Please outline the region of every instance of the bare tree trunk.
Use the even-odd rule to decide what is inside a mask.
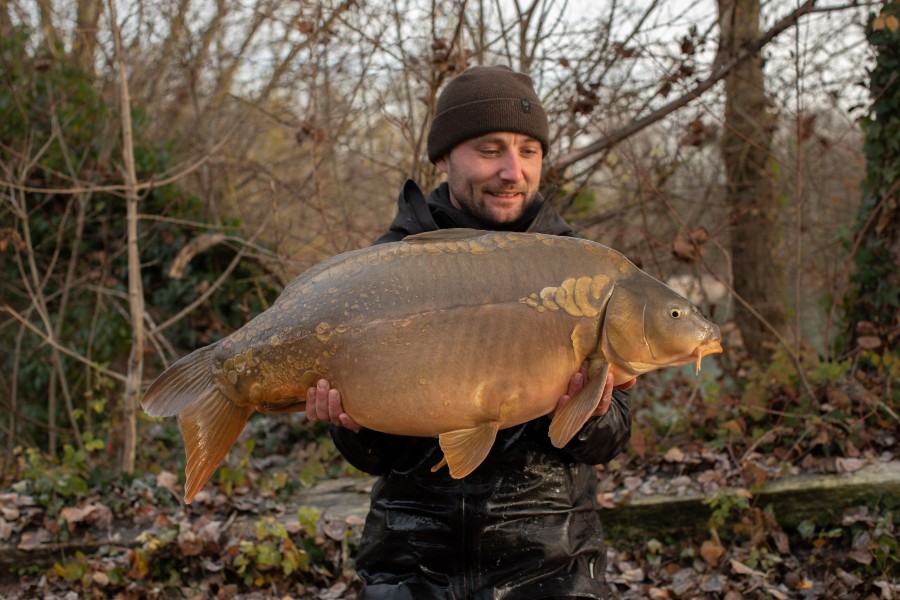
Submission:
[[[72,48],[72,54],[76,65],[81,72],[92,76],[94,72],[94,59],[97,46],[97,30],[100,15],[102,11],[102,3],[95,0],[79,0],[77,10],[77,23]]]
[[[59,33],[53,23],[53,4],[51,0],[37,0],[39,10],[41,27],[44,37],[44,43],[47,51],[50,56],[56,56],[60,38]]]
[[[121,461],[121,470],[126,473],[133,473],[136,458],[137,416],[142,381],[145,340],[144,319],[144,305],[138,239],[138,206],[137,185],[134,159],[128,78],[118,25],[114,0],[109,0],[109,17],[115,45],[120,84],[120,106],[123,141],[123,158],[125,169],[127,216],[128,293],[132,332],[132,342],[128,365],[123,401],[124,446]]]
[[[12,34],[12,21],[9,13],[10,8],[8,0],[0,0],[0,36],[6,37]]]
[[[772,174],[770,170],[773,117],[768,113],[761,59],[758,53],[737,65],[726,78],[726,98],[725,129],[721,146],[727,181],[727,201],[732,227],[733,283],[735,291],[750,306],[738,305],[736,312],[736,321],[750,357],[761,364],[767,364],[771,354],[776,332],[782,332],[785,325],[786,285],[784,279],[785,268],[776,253],[781,242],[778,205],[775,198]],[[759,0],[719,0],[721,40],[720,59],[728,60],[743,48],[754,44],[759,38]]]

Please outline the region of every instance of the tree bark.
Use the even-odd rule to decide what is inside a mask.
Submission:
[[[56,57],[58,53],[60,39],[60,35],[53,22],[53,6],[51,0],[37,0],[39,12],[41,29],[43,33],[45,47],[49,56]]]
[[[97,32],[100,15],[102,11],[102,3],[95,0],[79,0],[77,8],[77,23],[72,48],[72,55],[78,69],[93,79],[94,71],[94,61],[97,44]]]
[[[13,28],[9,10],[10,8],[8,0],[0,0],[0,36],[7,37],[11,35]]]
[[[735,291],[746,303],[736,306],[736,321],[749,357],[762,366],[769,362],[777,334],[783,331],[786,323],[786,285],[784,277],[785,267],[778,255],[781,238],[779,222],[779,208],[774,195],[773,175],[770,170],[772,137],[775,119],[768,112],[761,58],[758,51],[749,58],[737,64],[725,79],[726,96],[725,125],[721,146],[726,173],[727,204],[732,228],[731,249],[733,260],[733,284]],[[718,0],[721,37],[718,59],[726,61],[740,53],[743,48],[752,46],[759,40],[759,0]]]
[[[900,148],[897,143],[897,132],[900,126],[900,7],[895,3],[885,3],[880,14],[871,16],[866,33],[875,57],[875,66],[870,71],[869,87],[872,103],[869,114],[863,119],[867,172],[862,188],[862,200],[855,225],[852,250],[854,271],[850,281],[851,287],[848,294],[838,294],[845,298],[847,336],[853,343],[852,349],[871,350],[880,353],[900,349],[900,190]]]

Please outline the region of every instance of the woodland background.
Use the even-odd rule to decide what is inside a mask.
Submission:
[[[702,532],[619,532],[612,543],[610,576],[624,597],[896,597],[899,561],[894,528],[896,497],[876,494],[864,504],[788,527],[753,498],[765,481],[808,472],[836,473],[896,459],[900,315],[900,6],[894,2],[452,0],[239,1],[217,0],[0,0],[0,478],[0,540],[26,554],[14,559],[6,595],[178,596],[355,597],[351,558],[359,523],[329,524],[301,507],[287,527],[274,517],[298,489],[322,478],[360,475],[343,463],[321,427],[307,427],[300,416],[258,417],[209,487],[222,492],[187,507],[178,502],[183,457],[176,426],[143,417],[139,395],[156,374],[187,351],[218,339],[265,309],[291,278],[327,256],[369,244],[390,223],[402,181],[412,177],[426,190],[440,181],[423,148],[437,95],[446,82],[471,64],[506,64],[531,74],[551,120],[552,149],[546,158],[542,189],[582,235],[616,248],[651,274],[685,290],[724,328],[726,353],[706,362],[699,378],[682,371],[646,376],[634,390],[635,432],[630,453],[598,471],[607,503],[653,480],[674,480],[707,494],[712,515]],[[131,541],[69,545],[75,540],[126,527],[144,527]],[[250,535],[237,535],[229,524],[245,513],[259,516]],[[30,561],[28,552],[51,548],[43,561]]]

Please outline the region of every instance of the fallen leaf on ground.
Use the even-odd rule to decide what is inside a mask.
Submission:
[[[700,553],[705,562],[711,567],[716,565],[725,552],[725,548],[716,540],[705,540],[701,546]]]
[[[748,575],[761,577],[765,577],[765,574],[750,567],[746,565],[735,559],[732,559],[730,562],[731,569],[737,574],[744,575]]]

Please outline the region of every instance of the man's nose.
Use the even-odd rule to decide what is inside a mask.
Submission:
[[[505,181],[514,182],[518,182],[524,179],[521,159],[516,152],[509,151],[504,154],[499,176]]]

